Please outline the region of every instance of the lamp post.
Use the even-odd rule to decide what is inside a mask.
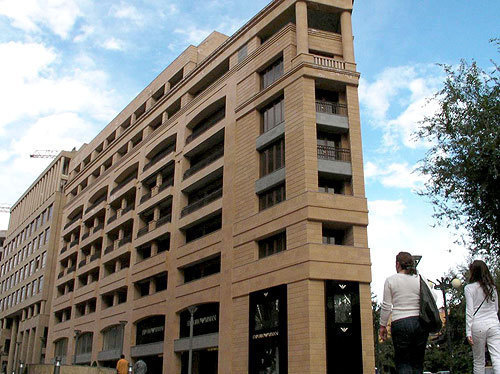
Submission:
[[[131,374],[133,373],[133,367],[131,363],[129,363],[128,369],[128,373]]]
[[[61,359],[60,357],[56,357],[55,359],[54,368],[53,374],[60,374],[61,363]]]
[[[193,344],[193,340],[194,320],[194,313],[196,312],[197,308],[198,307],[192,306],[188,307],[188,309],[190,313],[190,323],[189,342],[189,346],[188,367],[188,374],[192,374],[192,362]]]
[[[81,330],[74,330],[75,338],[74,356],[73,357],[73,365],[76,365],[77,353],[77,349],[78,339],[81,333]]]
[[[120,357],[123,353],[124,339],[125,328],[125,324],[126,325],[128,321],[122,320],[120,321],[119,321],[121,328],[121,332],[122,336],[121,338],[120,353]]]
[[[19,374],[23,374],[24,365],[25,364],[21,361],[19,365]]]
[[[445,332],[447,343],[448,350],[450,361],[450,372],[451,370],[451,362],[453,351],[452,353],[451,337],[451,333],[449,325],[449,315],[446,296],[446,290],[453,288],[457,289],[461,286],[461,282],[458,278],[451,279],[448,277],[442,277],[434,282],[435,286],[435,289],[441,290],[443,297],[443,303],[445,315]]]

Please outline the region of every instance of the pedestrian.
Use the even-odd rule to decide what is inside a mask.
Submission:
[[[383,303],[380,318],[379,336],[383,340],[387,340],[387,324],[392,313],[391,332],[395,354],[396,373],[404,374],[422,373],[426,344],[430,333],[421,326],[419,317],[420,295],[420,279],[417,274],[414,260],[411,254],[407,252],[400,252],[396,257],[396,269],[397,273],[387,278],[384,285]],[[438,297],[434,294],[434,298]]]
[[[128,368],[128,361],[126,360],[124,355],[122,354],[120,357],[120,361],[119,359],[116,366],[117,374],[127,374]]]
[[[133,373],[136,374],[146,374],[147,372],[147,366],[145,362],[141,359],[139,359],[135,364],[133,369],[134,369]]]
[[[493,278],[485,262],[480,260],[474,260],[469,267],[469,284],[465,286],[466,314],[466,334],[468,342],[472,346],[473,358],[474,374],[485,374],[485,349],[487,344],[493,365],[493,373],[500,374],[500,323],[498,319],[498,295]]]

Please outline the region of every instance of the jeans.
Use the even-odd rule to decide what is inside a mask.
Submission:
[[[400,319],[392,322],[391,327],[391,332],[395,353],[395,358],[396,370],[398,374],[421,374],[423,371],[423,366],[426,344],[428,339],[429,333],[422,328],[418,316]]]
[[[485,347],[488,346],[488,350],[490,354],[493,365],[493,370],[494,374],[500,374],[500,324],[493,326],[481,326],[481,324],[472,324],[472,336],[474,344],[472,347],[473,354],[474,374],[485,374]]]

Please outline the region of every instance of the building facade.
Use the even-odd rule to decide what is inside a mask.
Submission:
[[[13,369],[17,370],[19,363],[40,363],[45,361],[45,351],[52,297],[56,256],[56,248],[58,247],[61,215],[64,197],[62,190],[68,176],[69,161],[75,152],[62,152],[51,163],[16,203],[11,208],[9,224],[4,245],[4,252],[0,262],[0,324],[2,328],[0,336],[1,358],[1,372],[11,373]]]
[[[57,257],[45,361],[60,357],[67,363],[114,366],[122,351],[133,363],[141,357],[153,373],[187,373],[190,363],[194,373],[373,373],[374,366],[370,285],[371,263],[367,240],[368,215],[364,184],[358,94],[359,77],[354,58],[351,19],[353,0],[274,0],[231,37],[214,32],[197,47],[190,46],[89,143],[80,150],[70,163]]]

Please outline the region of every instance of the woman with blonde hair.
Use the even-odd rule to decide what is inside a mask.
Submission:
[[[469,270],[469,284],[465,286],[466,314],[466,334],[468,342],[472,346],[473,358],[474,374],[485,374],[485,349],[487,345],[493,364],[493,369],[495,374],[500,374],[500,324],[498,318],[498,296],[494,281],[488,268],[484,261],[476,260],[471,263]]]
[[[392,314],[391,332],[395,354],[396,370],[398,374],[405,374],[422,373],[426,345],[429,334],[427,330],[422,327],[419,317],[420,305],[420,279],[417,274],[414,260],[411,254],[407,252],[400,252],[396,257],[396,269],[397,273],[387,278],[385,282],[382,308],[381,312],[379,336],[384,341],[387,337],[387,326],[390,315]]]

